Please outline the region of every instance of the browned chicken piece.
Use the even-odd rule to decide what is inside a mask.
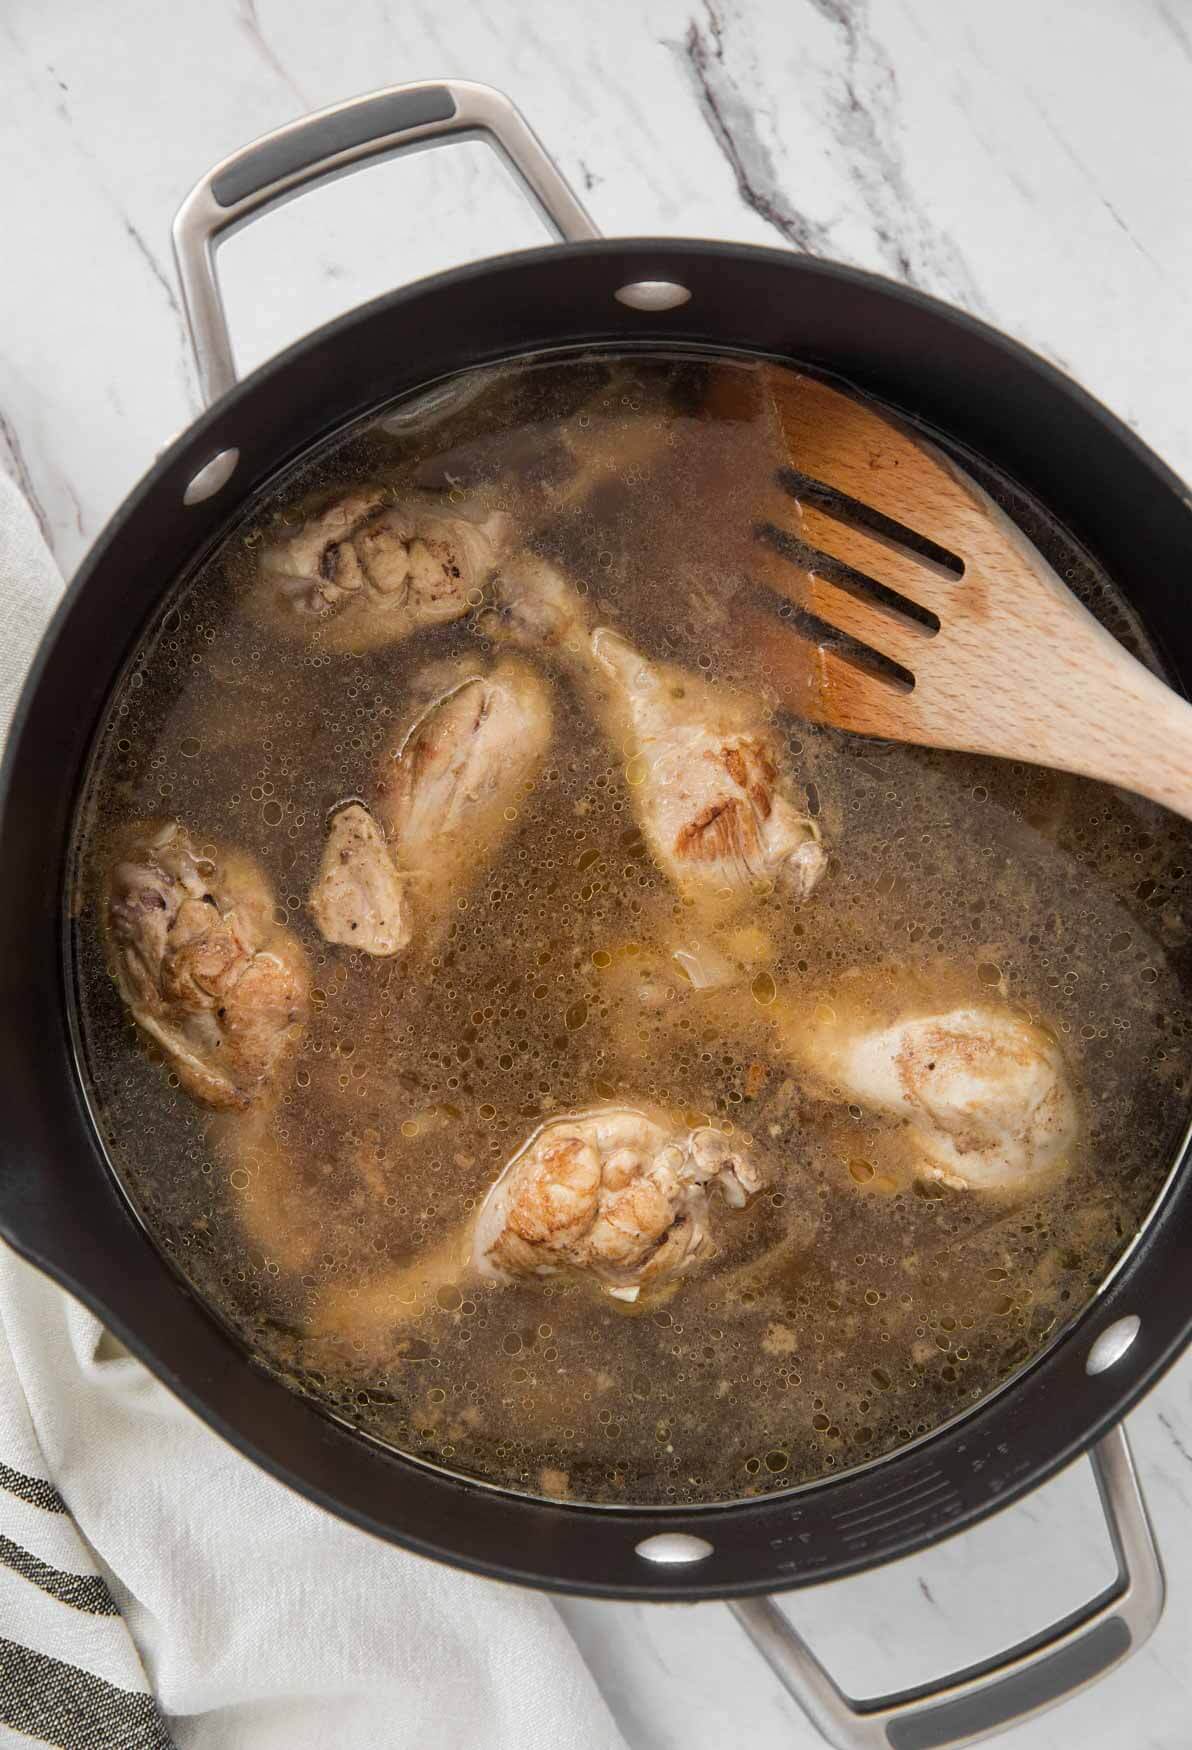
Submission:
[[[472,1259],[483,1274],[505,1280],[570,1272],[591,1275],[615,1298],[636,1299],[642,1288],[674,1279],[715,1254],[707,1189],[715,1184],[730,1207],[741,1208],[763,1183],[763,1174],[749,1151],[709,1126],[683,1132],[659,1113],[643,1109],[611,1106],[545,1124],[510,1162],[488,1195],[476,1219],[472,1243]]]
[[[821,879],[827,862],[817,823],[793,802],[785,753],[756,700],[674,665],[650,661],[613,630],[598,627],[591,640],[593,655],[610,680],[605,709],[606,725],[627,754],[626,777],[632,791],[637,818],[656,862],[679,891],[724,914],[738,909],[750,894],[777,886],[797,902],[807,898]]]
[[[1002,1006],[980,1002],[906,1015],[887,1024],[844,1000],[819,1006],[818,1018],[779,1025],[799,1065],[830,1094],[856,1101],[908,1121],[915,1172],[958,1189],[1021,1195],[1038,1187],[1066,1165],[1078,1138],[1079,1118],[1070,1075],[1057,1042],[1039,1027]]]
[[[103,933],[109,962],[121,994],[138,1026],[159,1045],[188,1094],[216,1108],[243,1111],[266,1092],[281,1060],[298,1040],[307,1013],[309,978],[304,954],[292,933],[275,921],[276,901],[264,872],[252,858],[225,846],[203,856],[187,830],[176,823],[147,822],[131,826],[122,833],[109,869],[102,900]]]
[[[740,909],[750,895],[777,887],[797,903],[806,899],[822,877],[828,861],[817,822],[795,804],[788,757],[757,699],[683,667],[646,658],[615,630],[594,624],[591,605],[557,566],[535,555],[520,555],[502,569],[495,583],[496,604],[482,620],[482,629],[494,639],[537,650],[561,664],[578,683],[611,742],[626,757],[625,773],[639,824],[657,865],[680,892],[701,904],[708,917],[724,919]]]
[[[410,880],[419,914],[432,910],[440,913],[477,878],[511,832],[526,789],[541,766],[553,733],[553,713],[548,683],[520,660],[507,656],[486,673],[472,673],[447,684],[384,756],[377,784],[375,812],[388,837],[391,853],[401,878]]]
[[[408,945],[413,929],[407,881],[395,868],[384,833],[366,807],[354,802],[336,811],[330,822],[319,873],[309,897],[310,910],[323,937],[330,942],[357,948],[373,957],[388,957]]]
[[[360,653],[402,640],[419,630],[457,620],[481,601],[482,591],[508,545],[513,525],[505,513],[425,495],[411,495],[398,505],[383,488],[346,493],[305,521],[297,532],[262,549],[248,606],[255,618],[284,633],[302,637],[318,631],[322,646],[330,651]]]
[[[362,1284],[329,1283],[321,1294],[311,1324],[312,1334],[347,1341],[378,1354],[442,1292],[568,1273],[589,1278],[614,1298],[634,1302],[642,1291],[670,1287],[693,1268],[716,1255],[708,1193],[715,1186],[729,1208],[741,1209],[766,1181],[754,1155],[710,1126],[684,1130],[653,1107],[609,1106],[545,1124],[507,1164],[473,1221],[384,1275]]]

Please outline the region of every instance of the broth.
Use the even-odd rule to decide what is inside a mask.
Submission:
[[[1155,807],[1082,780],[1009,763],[868,741],[794,721],[770,690],[764,659],[731,634],[750,584],[751,501],[779,458],[766,420],[749,415],[751,364],[640,355],[529,362],[432,393],[340,438],[273,491],[171,599],[115,694],[83,801],[77,850],[76,975],[89,1095],[113,1165],[158,1246],[256,1358],[327,1409],[405,1454],[514,1490],[603,1503],[707,1503],[803,1484],[881,1456],[972,1406],[1020,1369],[1087,1303],[1152,1206],[1186,1118],[1189,826]],[[596,616],[650,655],[760,697],[830,856],[826,875],[804,905],[764,892],[715,938],[737,969],[727,987],[690,990],[672,976],[676,943],[700,962],[710,936],[655,864],[634,811],[633,776],[564,667],[526,657],[550,683],[554,733],[538,778],[523,788],[506,840],[426,939],[384,960],[323,942],[307,907],[332,809],[368,793],[372,773],[430,667],[495,655],[484,600],[463,618],[359,655],[280,635],[242,612],[262,548],[308,494],[367,480],[406,491],[486,489],[577,582]],[[364,1339],[319,1311],[465,1227],[504,1164],[552,1117],[638,1100],[744,1140],[767,1163],[768,1185],[742,1210],[712,1204],[717,1253],[667,1292],[620,1302],[567,1275],[501,1285],[447,1280],[424,1312]],[[259,859],[311,967],[312,1015],[264,1113],[214,1115],[189,1097],[126,1016],[99,942],[97,898],[119,824],[176,817],[203,843],[236,845]],[[959,1003],[995,998],[1054,1032],[1080,1097],[1083,1130],[1065,1176],[1017,1202],[937,1185],[906,1170],[906,1127],[860,1104],[824,1099],[784,1053],[776,1004],[813,1011],[839,989],[858,990],[883,1020],[908,988]],[[965,458],[1100,617],[1137,645],[1127,611],[1083,555],[1014,489]],[[596,459],[582,494],[568,486],[577,449]],[[711,377],[734,390],[710,412]]]

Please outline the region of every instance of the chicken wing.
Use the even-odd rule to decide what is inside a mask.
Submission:
[[[304,521],[298,532],[263,548],[248,606],[253,617],[288,635],[303,636],[318,631],[325,650],[359,653],[402,640],[421,629],[457,620],[478,603],[485,584],[508,544],[513,525],[505,513],[487,510],[478,503],[457,506],[428,495],[412,495],[401,504],[390,503],[386,491],[379,488],[347,493]]]
[[[108,959],[121,994],[138,1026],[161,1047],[184,1088],[195,1098],[219,1109],[245,1110],[267,1090],[280,1062],[298,1039],[308,1010],[308,970],[303,952],[291,932],[275,921],[276,902],[265,874],[251,858],[233,849],[216,847],[212,856],[202,855],[186,829],[177,823],[147,822],[131,826],[122,833],[109,868],[102,898],[102,926]]]
[[[684,1132],[660,1115],[632,1107],[607,1107],[546,1124],[526,1143],[501,1174],[476,1218],[471,1257],[482,1274],[502,1280],[553,1275],[565,1270],[592,1276],[614,1297],[635,1300],[643,1287],[675,1278],[715,1253],[707,1188],[716,1184],[729,1207],[741,1208],[763,1183],[763,1173],[748,1151],[709,1126]]]
[[[1079,1133],[1078,1111],[1067,1067],[1057,1043],[1045,1031],[1001,1006],[973,1003],[876,1024],[828,1005],[824,1011],[830,1018],[797,1031],[797,1055],[816,1080],[862,1103],[905,1119],[914,1132],[916,1172],[958,1189],[1022,1194],[1035,1188],[1066,1164]]]
[[[413,883],[418,911],[443,910],[480,872],[510,834],[524,790],[541,766],[554,729],[550,690],[543,679],[517,658],[504,658],[488,673],[472,673],[447,685],[384,756],[376,791],[376,814],[387,835],[398,872]]]
[[[318,876],[309,897],[310,911],[325,940],[359,949],[373,957],[388,957],[409,944],[413,931],[407,880],[396,870],[383,832],[364,805],[352,802],[332,815]]]

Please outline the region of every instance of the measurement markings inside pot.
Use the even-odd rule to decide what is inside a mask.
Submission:
[[[949,1492],[922,1503],[914,1503],[910,1510],[903,1510],[877,1523],[865,1526],[844,1535],[842,1541],[845,1545],[859,1550],[893,1540],[898,1541],[921,1531],[931,1524],[946,1523],[960,1510],[962,1503],[960,1496],[954,1491]]]
[[[836,1523],[843,1525],[869,1517],[874,1513],[884,1511],[895,1503],[933,1489],[946,1482],[942,1473],[933,1467],[924,1471],[897,1490],[890,1490],[878,1498],[866,1501],[860,1506],[835,1512],[832,1516]]]
[[[909,1520],[922,1518],[926,1515],[947,1517],[960,1506],[960,1496],[952,1485],[944,1482],[920,1494],[879,1509],[855,1521],[842,1534],[844,1542],[848,1543],[869,1538],[896,1529],[903,1532]]]

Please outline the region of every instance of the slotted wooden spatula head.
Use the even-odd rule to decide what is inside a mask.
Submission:
[[[787,603],[778,621],[758,610],[748,631],[788,704],[807,717],[862,734],[1019,759],[1078,772],[1132,788],[1192,817],[1192,708],[1133,658],[1083,607],[1016,527],[976,484],[936,448],[891,416],[816,379],[762,366],[759,389],[772,415],[786,462],[761,489],[752,572]]]

